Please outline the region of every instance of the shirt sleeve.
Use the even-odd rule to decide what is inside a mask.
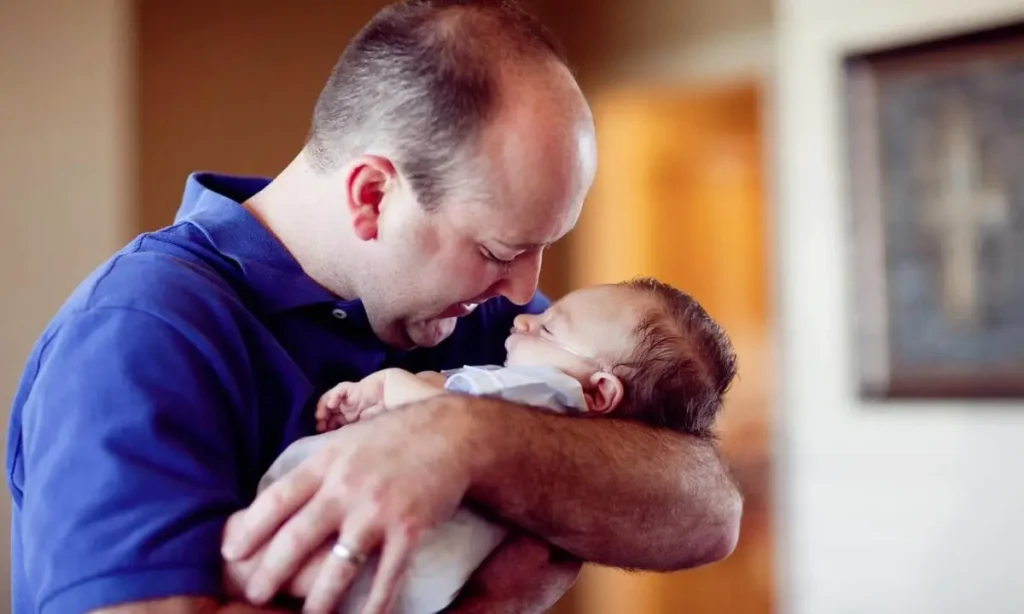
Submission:
[[[531,314],[539,314],[548,309],[551,305],[551,301],[546,295],[539,291],[534,294],[534,295],[529,303],[523,307],[523,312]]]
[[[223,525],[231,513],[242,506],[238,473],[238,395],[226,364],[217,357],[219,331],[202,331],[147,312],[116,308],[99,308],[72,315],[46,347],[23,410],[21,453],[24,475],[19,516],[25,577],[42,614],[77,613],[115,604],[180,595],[222,596],[220,542]]]

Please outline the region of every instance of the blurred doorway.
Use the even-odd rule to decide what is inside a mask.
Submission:
[[[771,611],[772,585],[769,484],[770,468],[769,433],[772,337],[769,294],[768,235],[762,147],[762,95],[754,81],[700,88],[614,91],[590,94],[598,127],[599,175],[572,240],[569,277],[572,287],[620,280],[637,275],[653,275],[692,294],[726,327],[739,353],[740,377],[729,394],[721,423],[722,447],[745,496],[745,511],[740,542],[734,554],[723,562],[692,571],[673,574],[630,574],[604,569],[587,569],[562,612],[574,611],[583,614],[666,614],[670,613],[763,614]]]

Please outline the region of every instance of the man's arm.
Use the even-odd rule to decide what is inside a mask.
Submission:
[[[509,522],[537,534],[585,560],[610,565],[658,570],[683,569],[714,562],[729,555],[737,543],[742,502],[712,442],[626,421],[569,419],[492,400],[463,397],[453,408],[446,400],[444,406],[462,416],[477,433],[466,440],[477,447],[468,456],[480,462],[472,473],[468,497],[493,510]],[[392,369],[384,381],[385,404],[389,407],[433,399],[444,391],[405,371]]]
[[[540,614],[549,610],[571,587],[577,579],[582,563],[540,539],[521,533],[511,533],[474,572],[459,592],[457,599],[444,610],[444,614]],[[310,556],[301,569],[282,591],[300,601],[307,596],[330,554],[330,542]],[[241,564],[228,563],[226,567],[226,581],[229,596],[240,598],[242,585],[258,570],[263,551]],[[136,614],[133,610],[111,612],[111,614]],[[249,614],[250,610],[234,610],[239,614]]]
[[[194,597],[173,597],[171,598],[131,603],[95,610],[90,614],[278,614],[286,610],[276,610],[256,607],[241,603],[222,604],[212,598]]]
[[[549,544],[531,536],[523,534],[513,534],[478,568],[460,592],[454,603],[444,610],[444,614],[541,614],[550,610],[575,583],[582,565],[580,561],[553,550]]]
[[[499,516],[551,542],[577,558],[610,566],[654,570],[676,570],[704,564],[726,557],[736,544],[742,502],[711,444],[628,423],[555,415],[502,401],[457,395],[442,395],[330,433],[319,450],[257,496],[252,505],[229,519],[223,545],[224,557],[234,563],[251,561],[255,552],[265,549],[255,571],[244,580],[247,601],[263,605],[298,572],[309,555],[340,533],[343,540],[365,554],[381,552],[370,600],[378,608],[393,597],[412,550],[422,534],[446,520],[467,495]],[[328,608],[342,596],[328,589],[329,580],[347,568],[340,558],[321,571],[307,599]]]
[[[468,496],[511,523],[542,536],[581,559],[610,566],[661,571],[689,568],[721,560],[732,552],[738,539],[742,500],[712,443],[630,422],[559,416],[492,399],[446,397],[425,401],[423,409],[437,413],[439,420],[450,422],[454,432],[466,432],[467,458],[473,459]]]
[[[219,544],[225,520],[232,511],[244,505],[237,426],[246,419],[226,381],[237,374],[215,354],[232,343],[227,327],[197,330],[166,315],[159,317],[134,309],[99,307],[71,315],[43,353],[30,391],[16,411],[22,419],[15,465],[25,469],[15,484],[18,535],[23,545],[24,590],[35,595],[38,612],[86,612],[122,604],[136,604],[131,611],[159,612],[168,607],[184,608],[205,603],[173,599],[158,607],[154,602],[180,596],[224,599]]]

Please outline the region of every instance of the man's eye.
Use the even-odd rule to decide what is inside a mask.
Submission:
[[[482,248],[482,252],[486,259],[504,265],[508,265],[512,263],[514,259],[506,260],[498,257],[492,252],[486,248]]]
[[[540,330],[546,334],[551,334],[551,332],[547,325],[541,325]]]

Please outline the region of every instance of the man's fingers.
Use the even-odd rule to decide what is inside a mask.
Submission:
[[[417,537],[403,531],[398,531],[388,535],[383,547],[370,596],[361,614],[385,614],[390,611],[391,605],[397,595],[399,586],[407,567],[411,554],[417,543]]]
[[[327,613],[335,610],[354,580],[366,566],[372,566],[375,558],[374,553],[380,545],[382,534],[376,524],[376,518],[363,516],[350,516],[346,520],[330,554],[326,558],[312,589],[307,596],[304,608],[306,612],[319,613]]]
[[[312,589],[321,567],[330,553],[330,549],[334,542],[332,539],[324,543],[315,553],[304,562],[301,569],[290,581],[286,590],[289,595],[303,599],[309,594]]]
[[[246,530],[244,526],[246,521],[245,510],[239,510],[231,515],[225,524],[222,537],[222,554],[227,561],[235,561],[242,558],[241,556],[229,556],[229,552],[233,554],[237,547],[234,543],[240,535],[244,535]],[[247,556],[251,553],[247,552]]]
[[[344,559],[330,552],[325,558],[319,572],[308,593],[305,601],[303,611],[312,614],[327,614],[334,611],[351,585],[362,570],[365,563],[359,564],[350,560]]]
[[[295,576],[301,566],[316,549],[327,540],[333,531],[331,527],[337,526],[337,501],[325,496],[317,496],[312,499],[279,530],[266,548],[261,565],[250,577],[246,586],[246,595],[251,602],[258,605],[268,602],[283,585]]]
[[[317,492],[321,482],[321,476],[305,467],[300,466],[269,487],[259,495],[250,507],[233,515],[226,527],[222,550],[223,557],[231,562],[246,558],[266,542],[278,527]]]

